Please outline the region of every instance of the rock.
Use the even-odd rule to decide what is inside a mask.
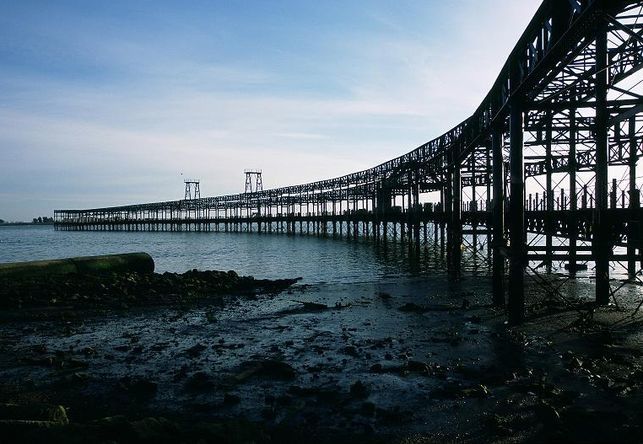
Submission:
[[[359,356],[359,354],[357,350],[354,346],[347,346],[341,349],[341,351],[342,353],[350,356],[357,357]]]
[[[193,346],[185,350],[185,353],[189,356],[193,358],[194,358],[200,355],[207,347],[199,343],[198,343]]]
[[[150,398],[155,396],[157,391],[158,387],[157,383],[150,381],[146,379],[133,379],[126,377],[121,379],[120,384],[121,388],[122,388],[133,396],[141,398]]]
[[[96,354],[96,350],[94,348],[90,347],[86,347],[80,352],[82,353],[86,356],[88,356]]]
[[[496,414],[494,414],[490,416],[489,415],[488,420],[489,426],[497,433],[501,435],[506,436],[513,435],[514,433],[513,429],[510,427],[511,423],[511,419],[507,416],[503,416]]]
[[[138,442],[168,442],[168,438],[176,433],[178,429],[178,426],[165,418],[145,418],[140,420],[130,422],[129,424],[133,433],[133,441]]]
[[[376,408],[376,416],[382,424],[393,424],[398,425],[406,421],[410,421],[413,417],[413,413],[408,411],[404,411],[399,408],[399,406],[394,406],[392,409]]]
[[[557,426],[560,422],[560,415],[556,409],[547,403],[541,402],[535,406],[535,414],[538,419],[542,422],[545,427],[550,427]]]
[[[398,308],[399,311],[410,313],[418,313],[420,314],[425,313],[429,310],[425,307],[423,307],[413,303],[406,303],[406,304]]]
[[[173,377],[173,381],[177,382],[183,379],[187,376],[189,368],[187,365],[182,365],[179,369],[175,371]]]
[[[288,389],[288,393],[294,396],[307,397],[311,396],[317,398],[320,402],[324,402],[332,404],[337,404],[341,401],[342,397],[340,390],[337,386],[323,387],[308,387],[292,386]]]
[[[313,302],[299,301],[292,301],[303,305],[303,309],[305,310],[314,311],[319,311],[327,309],[329,307],[325,304]]]
[[[272,407],[267,407],[262,410],[262,417],[266,420],[274,420],[276,416],[276,410]]]
[[[77,384],[86,382],[89,378],[89,374],[85,372],[74,372],[71,376],[70,381]]]
[[[481,384],[479,386],[462,389],[460,393],[464,397],[483,398],[487,397],[490,393],[490,391],[485,385]]]
[[[241,400],[239,396],[230,393],[226,393],[224,394],[223,403],[224,405],[229,406],[235,405],[240,403]]]
[[[273,379],[288,380],[294,379],[296,375],[296,372],[292,366],[284,362],[276,360],[266,359],[267,360],[252,361],[248,361],[242,364],[240,372],[233,376],[233,379],[237,382],[243,382],[252,377],[265,377]]]
[[[277,405],[282,406],[292,405],[293,399],[290,395],[285,394],[280,396],[276,397],[275,401]]]
[[[376,411],[376,405],[373,403],[368,401],[363,403],[360,409],[361,413],[365,416],[370,417],[374,416]]]
[[[77,308],[104,306],[126,309],[132,305],[153,304],[170,304],[226,294],[237,294],[250,296],[258,292],[274,294],[284,290],[296,283],[298,279],[260,280],[249,277],[240,278],[237,274],[214,271],[199,271],[193,270],[182,274],[171,273],[155,274],[127,273],[122,272],[86,275],[70,275],[32,279],[0,279],[0,286],[3,290],[3,296],[0,300],[0,306],[17,308],[56,305],[70,305]]]
[[[369,391],[367,387],[360,381],[359,380],[350,386],[350,394],[354,397],[359,399],[366,398],[368,395]]]
[[[0,404],[0,420],[5,421],[20,421],[43,422],[62,425],[68,424],[69,422],[65,408],[59,405],[41,404],[28,404],[22,405],[10,403]]]
[[[189,391],[201,391],[209,389],[213,386],[210,375],[204,372],[200,371],[190,376],[186,381],[184,385],[185,389]]]
[[[434,390],[431,395],[437,399],[450,399],[473,398],[483,398],[489,396],[490,391],[486,386],[481,384],[477,386],[467,387],[463,387],[456,381],[447,381],[447,383],[440,388]]]
[[[410,372],[429,373],[430,368],[428,364],[423,362],[411,360],[409,360],[406,364],[405,368]]]
[[[57,351],[55,356],[50,356],[42,358],[36,358],[28,357],[21,359],[25,362],[31,365],[48,366],[60,369],[86,369],[89,365],[85,362],[71,358],[67,358],[65,353],[61,351]]]
[[[571,359],[571,360],[569,363],[569,367],[573,369],[578,369],[583,367],[583,363],[579,358],[575,357]]]

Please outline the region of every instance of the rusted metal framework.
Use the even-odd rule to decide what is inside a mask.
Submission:
[[[259,192],[263,191],[262,169],[244,169],[245,179],[245,193]],[[254,178],[254,188],[253,185],[253,176]]]
[[[491,267],[494,278],[494,303],[508,306],[510,322],[520,322],[524,314],[524,274],[563,265],[571,276],[589,266],[595,271],[597,303],[606,304],[611,296],[610,271],[622,263],[631,280],[637,277],[643,262],[643,237],[640,204],[640,183],[636,168],[643,151],[643,1],[619,0],[545,0],[514,48],[492,88],[472,116],[444,134],[399,157],[369,169],[331,179],[251,193],[106,208],[55,211],[55,228],[70,230],[218,230],[276,231],[329,234],[353,238],[364,235],[378,240],[399,239],[416,244],[435,244],[443,254],[450,272],[459,273],[465,255]],[[510,291],[505,286],[507,271]]]
[[[184,179],[185,188],[184,199],[187,200],[196,199],[200,199],[200,180],[196,179]]]

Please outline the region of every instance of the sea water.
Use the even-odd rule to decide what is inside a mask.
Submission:
[[[372,282],[385,278],[393,278],[442,273],[443,262],[438,253],[429,247],[421,249],[420,254],[400,243],[390,242],[384,244],[362,239],[357,241],[308,235],[207,232],[117,232],[55,231],[52,226],[23,225],[0,227],[0,263],[143,251],[149,253],[154,259],[157,272],[182,272],[192,269],[234,270],[240,274],[270,279],[278,278],[301,277],[305,283],[333,282],[337,283]]]

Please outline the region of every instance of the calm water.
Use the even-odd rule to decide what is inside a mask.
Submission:
[[[209,233],[96,232],[54,231],[51,226],[15,226],[0,228],[0,262],[8,262],[142,251],[147,252],[154,258],[157,272],[171,271],[180,272],[195,268],[200,269],[234,270],[242,274],[265,278],[302,277],[306,283],[335,282],[372,282],[382,278],[435,274],[440,268],[435,258],[426,253],[420,257],[410,257],[405,246],[389,244],[385,249],[368,241],[348,242],[344,240],[305,236],[267,235],[231,233]]]

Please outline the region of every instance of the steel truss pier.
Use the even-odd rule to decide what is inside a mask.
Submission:
[[[434,243],[444,254],[450,271],[457,274],[461,271],[463,254],[482,256],[493,272],[495,305],[507,305],[510,323],[518,323],[524,318],[524,274],[563,264],[571,276],[589,265],[596,275],[596,303],[607,304],[613,292],[609,276],[621,263],[631,279],[636,279],[643,262],[643,230],[638,163],[643,147],[643,1],[619,0],[545,0],[510,54],[495,83],[473,115],[449,131],[406,154],[369,169],[331,179],[257,192],[97,209],[54,211],[55,228],[63,230],[242,231],[332,234],[349,238],[365,236],[380,240],[401,239],[415,245]]]

